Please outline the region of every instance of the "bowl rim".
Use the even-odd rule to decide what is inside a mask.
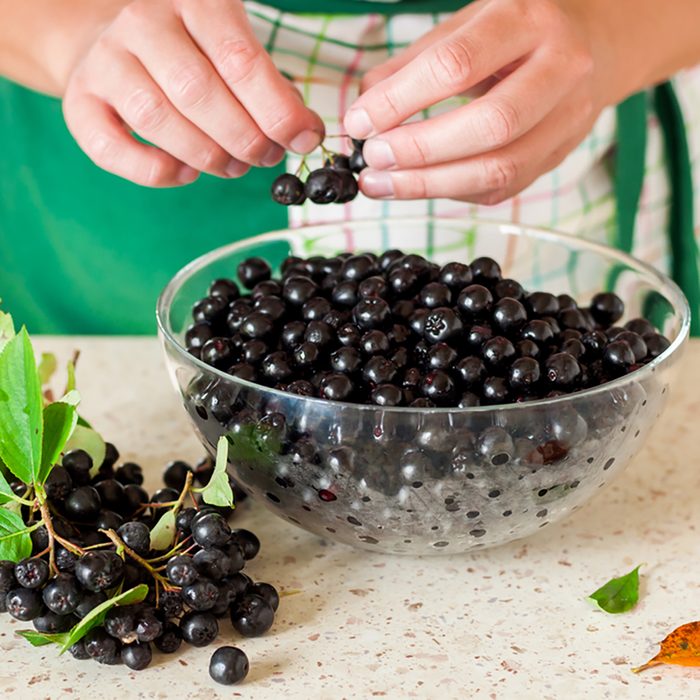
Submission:
[[[221,246],[193,259],[174,275],[159,295],[156,306],[156,320],[159,333],[164,341],[175,349],[185,362],[222,379],[252,390],[263,391],[280,398],[298,400],[326,406],[330,404],[362,411],[408,414],[469,414],[557,407],[606,393],[647,378],[670,359],[683,345],[689,336],[691,311],[684,293],[672,279],[649,264],[631,255],[610,246],[546,227],[533,226],[478,217],[421,216],[406,217],[370,218],[314,224],[293,228],[279,229]],[[239,249],[260,243],[311,231],[336,230],[345,226],[366,226],[382,224],[416,224],[433,223],[495,226],[509,234],[534,236],[542,240],[569,241],[580,247],[612,258],[632,269],[652,277],[659,286],[667,287],[677,312],[681,314],[681,325],[675,338],[664,352],[638,370],[600,385],[552,398],[545,398],[518,403],[485,405],[465,408],[455,407],[431,407],[383,406],[331,400],[297,395],[236,377],[209,365],[190,354],[172,332],[168,318],[168,312],[175,294],[189,278],[209,264]]]

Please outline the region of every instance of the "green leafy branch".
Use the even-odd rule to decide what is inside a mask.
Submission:
[[[89,454],[93,463],[91,475],[95,475],[104,461],[106,449],[104,440],[77,412],[80,399],[75,380],[76,353],[66,368],[68,376],[62,398],[54,402],[50,383],[59,365],[54,355],[45,352],[38,363],[26,328],[16,332],[10,315],[0,311],[0,560],[19,561],[32,555],[31,532],[43,526],[47,531],[50,570],[56,574],[55,551],[57,544],[80,556],[87,550],[57,534],[45,487],[49,475],[64,453],[70,450],[81,449]],[[192,474],[188,475],[184,488],[176,502],[143,504],[150,509],[167,508],[151,532],[151,547],[158,555],[150,559],[143,558],[126,545],[114,530],[101,531],[108,540],[89,549],[115,546],[118,556],[131,559],[149,573],[156,583],[156,597],[160,589],[169,590],[173,587],[162,574],[166,560],[188,546],[190,537],[177,541],[176,518],[188,495],[198,492],[206,504],[234,507],[233,496],[226,472],[228,442],[222,438],[213,475],[208,485],[198,490],[192,487]],[[141,585],[123,593],[119,590],[66,633],[53,634],[25,631],[18,633],[34,645],[57,643],[64,651],[103,621],[107,612],[116,605],[128,605],[142,601],[148,593],[148,586]],[[22,517],[23,508],[35,522],[29,526]]]

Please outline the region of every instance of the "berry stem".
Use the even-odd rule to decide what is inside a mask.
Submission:
[[[115,531],[111,530],[98,530],[108,537],[118,550],[124,553],[135,561],[148,571],[157,583],[159,583],[166,591],[177,590],[165,578],[158,573],[150,563],[125,544],[124,542]]]
[[[304,156],[301,160],[299,165],[295,173],[295,175],[299,178],[302,173],[304,169],[305,169],[310,172],[310,170],[307,163],[307,156]]]
[[[42,489],[37,489],[36,498],[42,518],[40,522],[37,526],[43,523],[46,528],[49,541],[49,564],[51,572],[55,574],[58,572],[55,560],[55,543],[59,543],[67,550],[80,556],[86,552],[83,549],[58,535],[55,531],[45,495]]]
[[[175,545],[166,553],[153,558],[148,560],[150,564],[157,564],[163,561],[166,561],[179,552],[183,546],[187,543],[190,538],[190,536]],[[187,553],[194,548],[194,545],[190,545],[185,551],[180,553]]]

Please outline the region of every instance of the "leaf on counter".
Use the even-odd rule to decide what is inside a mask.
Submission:
[[[217,446],[217,453],[214,471],[207,485],[200,491],[204,502],[210,505],[235,508],[234,501],[233,492],[230,485],[227,470],[227,466],[229,443],[226,437],[222,436],[219,440]]]
[[[74,430],[72,435],[65,446],[65,451],[81,449],[88,453],[92,459],[93,465],[90,474],[92,476],[96,475],[105,458],[106,450],[106,446],[104,440],[99,433],[92,429],[79,424],[79,421]]]
[[[43,401],[40,382],[32,346],[25,327],[20,332],[8,341],[0,357],[0,459],[17,478],[26,483],[30,483],[40,468],[43,431]]]
[[[43,646],[53,643],[60,643],[61,638],[65,635],[61,633],[43,633],[32,630],[15,631],[17,635],[22,637],[26,640],[30,642],[31,645],[36,647]]]
[[[24,638],[34,646],[40,646],[52,643],[60,645],[60,654],[64,652],[81,639],[92,629],[102,624],[108,612],[115,607],[135,604],[143,601],[148,593],[148,586],[143,583],[131,589],[111,598],[96,607],[90,612],[68,632],[52,634],[40,633],[28,630],[15,632]]]
[[[174,509],[170,509],[161,517],[151,531],[150,536],[150,544],[152,549],[158,551],[164,551],[170,548],[174,542],[176,534],[176,514]]]
[[[38,373],[42,386],[48,384],[55,373],[57,368],[57,359],[54,353],[42,353],[38,366]]]
[[[635,607],[638,601],[639,595],[639,565],[627,574],[623,576],[612,579],[589,596],[601,609],[608,613],[615,614],[626,612]]]
[[[30,530],[25,524],[20,515],[4,508],[0,508],[0,560],[6,560],[17,562],[31,555],[32,545],[30,534]]]
[[[0,353],[2,353],[5,346],[15,335],[14,323],[11,314],[0,311]]]
[[[695,621],[683,625],[677,628],[666,637],[660,644],[661,648],[658,654],[644,664],[631,670],[636,673],[655,666],[665,664],[685,666],[700,666],[700,621]]]
[[[77,413],[74,405],[62,402],[55,402],[47,406],[44,410],[44,428],[41,466],[34,480],[41,485],[45,482],[51,470],[59,458],[77,423]]]

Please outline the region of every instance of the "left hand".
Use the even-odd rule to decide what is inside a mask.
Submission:
[[[603,107],[612,102],[614,89],[605,50],[583,13],[570,9],[587,4],[550,0],[479,0],[454,15],[401,54],[366,74],[361,95],[345,116],[345,127],[351,138],[368,139],[363,152],[369,168],[362,173],[360,186],[369,197],[393,199],[449,198],[492,205],[516,195],[541,175],[557,166],[586,136]],[[477,89],[485,93],[465,106],[426,120],[403,124],[408,118],[441,101]]]

